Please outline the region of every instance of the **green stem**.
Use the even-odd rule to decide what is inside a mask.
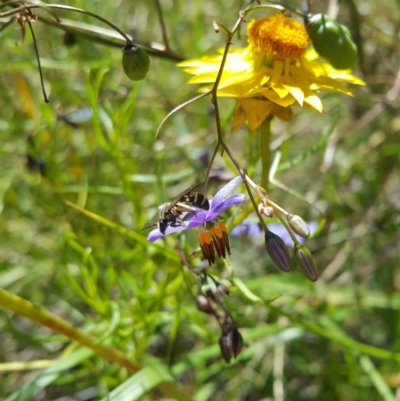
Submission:
[[[272,119],[268,118],[264,120],[259,129],[260,139],[260,155],[262,167],[261,186],[263,188],[268,191],[270,169],[271,163],[271,151],[270,147],[271,137],[271,123]]]

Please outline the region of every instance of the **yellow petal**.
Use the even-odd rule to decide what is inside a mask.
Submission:
[[[295,101],[294,97],[290,94],[284,98],[281,99],[272,89],[268,89],[261,92],[262,95],[271,101],[283,107],[287,107],[293,104]]]
[[[268,101],[262,100],[250,99],[246,99],[246,112],[248,124],[251,131],[255,131],[262,123],[268,116],[271,112],[273,108],[273,103]]]
[[[243,108],[242,104],[243,100],[240,101],[239,100],[232,120],[231,127],[231,131],[234,131],[242,125],[246,120],[246,114],[244,109]]]
[[[280,84],[272,87],[272,88],[278,95],[281,99],[285,97],[289,94],[289,91],[284,85]]]
[[[281,78],[285,63],[284,62],[279,60],[275,60],[274,63],[273,71],[272,76],[271,86],[273,86],[277,84]]]
[[[289,85],[284,85],[284,87],[288,90],[290,94],[294,97],[301,107],[303,106],[304,97],[304,93],[302,89],[298,87]]]
[[[291,107],[281,107],[277,105],[275,105],[273,109],[272,114],[278,118],[286,122],[288,122],[292,119],[293,115],[293,111],[292,111]]]
[[[311,106],[313,109],[321,113],[323,112],[323,107],[322,103],[320,99],[317,95],[309,95],[311,96],[307,96],[304,100],[304,102]]]
[[[275,53],[263,53],[248,46],[244,48],[231,50],[227,56],[224,69],[218,89],[218,96],[239,99],[239,103],[232,120],[232,130],[236,129],[247,120],[251,129],[255,130],[270,113],[286,121],[290,120],[292,113],[290,106],[296,105],[319,112],[323,112],[323,106],[315,91],[325,91],[341,93],[352,95],[352,90],[348,88],[346,84],[364,85],[363,81],[353,75],[350,70],[336,70],[328,63],[319,57],[313,49],[308,50],[301,56],[293,58],[288,57],[274,58]],[[198,91],[203,93],[211,89],[215,81],[221,66],[223,50],[217,54],[199,59],[189,60],[178,64],[193,76],[189,83],[204,84]]]

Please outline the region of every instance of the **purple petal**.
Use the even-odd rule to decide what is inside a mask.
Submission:
[[[154,242],[165,235],[168,235],[176,232],[180,232],[185,230],[189,228],[187,224],[185,222],[185,225],[180,225],[176,227],[168,226],[165,231],[165,234],[162,234],[160,230],[158,228],[151,231],[148,235],[147,240],[151,242]]]
[[[286,229],[280,224],[268,224],[268,229],[275,234],[281,238],[287,247],[293,248],[294,247],[294,243]],[[299,237],[300,236],[296,236],[302,244],[303,242],[304,244],[304,239]]]
[[[215,206],[226,199],[227,195],[243,181],[241,176],[238,176],[229,182],[222,188],[218,191],[213,199],[213,202]]]
[[[163,235],[160,231],[159,229],[153,229],[148,235],[147,240],[151,242],[154,242],[160,238],[164,236]]]
[[[293,248],[294,244],[289,234],[285,228],[280,224],[268,224],[268,227],[271,231],[280,236],[287,246]],[[316,230],[318,226],[318,224],[314,222],[307,222],[307,226],[308,225],[310,229],[310,233],[313,234]],[[305,239],[296,234],[295,235],[295,236],[299,241],[302,245],[305,243]]]
[[[258,223],[247,220],[246,219],[243,223],[235,227],[231,232],[232,235],[237,236],[258,236],[263,234],[263,230],[261,228]],[[289,234],[285,228],[281,224],[277,223],[268,224],[268,229],[273,233],[277,235],[282,239],[286,246],[293,248],[294,244]],[[308,225],[312,234],[316,229],[318,224],[313,222],[309,222]],[[300,243],[304,243],[305,239],[295,234]]]
[[[237,226],[229,233],[234,236],[259,236],[264,234],[264,233],[259,223],[248,221],[250,220],[246,220]]]
[[[208,213],[210,211],[202,211],[200,210],[196,212],[196,213],[189,221],[188,219],[187,228],[192,228],[197,227],[210,220],[207,219]]]
[[[230,207],[234,205],[238,205],[242,203],[245,199],[245,194],[236,194],[231,197],[220,202],[215,202],[215,198],[210,200],[210,209],[207,211],[198,210],[190,219],[188,226],[188,228],[191,228],[202,225],[203,223],[212,221],[213,220]]]
[[[219,215],[230,207],[234,205],[238,205],[242,203],[245,199],[245,195],[240,193],[239,193],[232,196],[225,200],[219,202],[215,202],[215,197],[212,201],[212,202],[209,213],[211,210],[213,214],[216,213]]]
[[[312,235],[316,232],[318,227],[319,227],[319,224],[315,222],[307,222],[307,224],[310,230],[310,234]]]

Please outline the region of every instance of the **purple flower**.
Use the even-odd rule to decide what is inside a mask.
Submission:
[[[183,213],[180,217],[184,222],[184,224],[176,227],[168,226],[165,231],[165,235],[190,229],[204,225],[205,223],[214,221],[217,217],[230,207],[234,205],[240,205],[244,200],[246,195],[239,193],[235,194],[229,197],[227,197],[231,191],[239,185],[242,181],[242,177],[238,176],[232,180],[220,190],[216,194],[209,202],[210,207],[209,210],[203,210],[199,209],[192,213],[192,212]],[[158,228],[150,232],[147,238],[151,243],[162,237],[163,235]]]
[[[230,234],[234,236],[239,236],[243,237],[250,236],[260,236],[265,234],[261,227],[259,223],[253,222],[248,220],[244,220],[241,224],[237,226],[232,230]],[[294,246],[293,242],[289,234],[282,224],[275,223],[267,224],[268,229],[272,232],[277,235],[282,239],[286,246],[293,248]],[[308,222],[307,225],[309,226],[311,233],[315,232],[318,226],[318,224],[314,222]],[[301,244],[305,242],[304,238],[294,234]]]

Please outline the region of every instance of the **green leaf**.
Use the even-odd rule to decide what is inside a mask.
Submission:
[[[360,364],[361,366],[369,377],[371,381],[382,398],[380,398],[384,401],[395,401],[395,397],[391,390],[385,381],[380,373],[376,368],[369,357],[365,355],[360,357]]]
[[[104,398],[100,401],[133,401],[138,399],[152,389],[156,388],[159,384],[167,382],[173,382],[176,380],[167,367],[155,361],[149,365],[142,369],[116,388]]]

